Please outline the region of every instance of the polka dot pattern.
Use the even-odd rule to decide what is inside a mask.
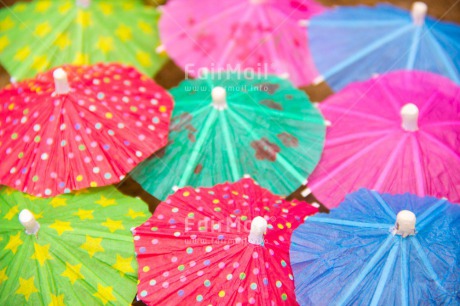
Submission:
[[[133,68],[118,64],[99,64],[91,66],[62,66],[68,75],[71,92],[65,95],[57,95],[54,91],[53,71],[49,71],[32,79],[10,85],[0,92],[0,145],[2,149],[0,168],[0,183],[36,196],[47,197],[89,187],[109,185],[117,182],[141,161],[166,145],[168,136],[168,130],[173,103],[169,94],[153,81]]]
[[[247,178],[235,183],[227,183],[208,188],[193,189],[188,187],[179,190],[159,205],[154,215],[142,225],[134,229],[133,234],[141,239],[135,241],[136,254],[139,254],[142,247],[142,256],[138,258],[139,267],[149,266],[150,270],[146,272],[141,269],[139,273],[138,298],[150,305],[169,304],[177,303],[177,296],[183,304],[223,305],[234,304],[245,305],[249,304],[296,305],[292,275],[288,253],[290,236],[295,228],[302,223],[306,216],[316,213],[317,209],[305,203],[296,201],[289,202],[260,187],[251,179]],[[257,215],[267,219],[268,227],[263,245],[250,244],[247,240],[251,222]],[[168,287],[161,286],[164,282],[168,282]]]

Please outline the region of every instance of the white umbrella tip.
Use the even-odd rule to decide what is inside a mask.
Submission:
[[[262,217],[260,216],[256,216],[251,222],[251,226],[250,233],[248,237],[248,242],[252,244],[261,245],[265,244],[264,243],[264,235],[268,226],[268,224],[266,220]]]
[[[53,75],[54,80],[55,84],[55,93],[58,94],[66,94],[70,92],[70,87],[67,78],[67,73],[62,68],[58,68],[54,70]]]
[[[427,4],[423,2],[417,1],[412,4],[411,14],[414,24],[420,26],[424,24],[424,22],[428,9],[428,8]]]
[[[212,99],[212,103],[215,108],[221,110],[225,109],[227,106],[226,92],[225,88],[218,86],[213,88],[211,93]]]
[[[25,209],[24,209],[20,212],[19,216],[19,220],[20,222],[25,228],[26,233],[30,235],[33,234],[37,234],[38,231],[40,227],[39,223],[36,221],[34,215],[29,210]]]
[[[418,124],[419,110],[418,108],[415,104],[411,103],[407,103],[409,104],[405,104],[401,109],[401,113],[400,111],[402,122],[402,128],[407,131],[417,131],[418,129]]]
[[[22,224],[30,221],[35,219],[32,213],[27,209],[23,209],[20,213],[19,216],[19,220]]]
[[[414,213],[408,210],[402,210],[397,214],[396,219],[396,223],[393,232],[394,234],[403,236],[403,238],[404,238],[411,235],[415,235],[415,231],[416,217]]]
[[[54,70],[53,75],[54,79],[62,79],[67,78],[67,75],[63,68],[58,68]]]

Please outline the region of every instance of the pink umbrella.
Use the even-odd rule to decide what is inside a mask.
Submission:
[[[311,83],[318,74],[314,65],[307,46],[307,40],[304,29],[298,26],[297,22],[301,19],[308,19],[313,15],[322,12],[325,8],[311,0],[223,0],[219,1],[211,0],[177,0],[169,2],[164,8],[164,12],[159,24],[160,34],[164,46],[160,46],[159,50],[166,49],[168,53],[185,71],[187,75],[196,76],[200,74],[200,70],[205,68],[213,71],[226,70],[241,70],[250,69],[254,72],[275,74],[287,76],[297,85],[303,85]]]
[[[311,190],[317,198],[330,208],[336,207],[343,199],[345,195],[362,187],[390,193],[403,193],[408,192],[423,196],[447,197],[451,202],[460,202],[460,87],[445,77],[425,72],[416,72],[400,71],[380,76],[365,82],[354,83],[324,102],[320,107],[325,117],[332,124],[328,127],[324,152],[321,161],[309,179],[309,188],[302,193],[306,196]]]

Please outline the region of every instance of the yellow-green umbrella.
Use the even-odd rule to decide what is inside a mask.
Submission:
[[[47,199],[33,197],[6,187],[0,189],[0,305],[103,305],[107,304],[128,305],[136,294],[137,269],[131,232],[131,228],[139,225],[149,217],[147,205],[140,200],[123,195],[112,186],[91,189]]]
[[[13,78],[20,79],[33,77],[37,73],[65,63],[84,64],[91,64],[99,62],[119,62],[129,64],[134,66],[147,75],[151,76],[159,69],[166,59],[164,55],[158,55],[154,49],[160,44],[157,28],[157,24],[160,14],[155,8],[145,6],[142,0],[63,0],[59,1],[49,0],[36,0],[30,3],[18,3],[11,7],[0,10],[0,61]]]

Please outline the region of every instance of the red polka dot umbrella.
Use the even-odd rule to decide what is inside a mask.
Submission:
[[[189,187],[181,189],[158,206],[154,215],[146,222],[133,230],[136,251],[139,268],[138,298],[150,305],[192,305],[200,302],[206,305],[295,305],[294,286],[288,253],[291,233],[307,216],[317,212],[317,209],[303,202],[289,202],[256,185],[251,179],[243,179],[235,183],[226,183],[209,188],[195,189]]]
[[[91,66],[64,66],[37,76],[36,78],[10,85],[0,92],[0,161],[0,183],[34,195],[47,197],[80,189],[116,183],[139,162],[167,144],[168,129],[173,103],[169,94],[157,84],[131,67],[115,64],[98,64]]]

